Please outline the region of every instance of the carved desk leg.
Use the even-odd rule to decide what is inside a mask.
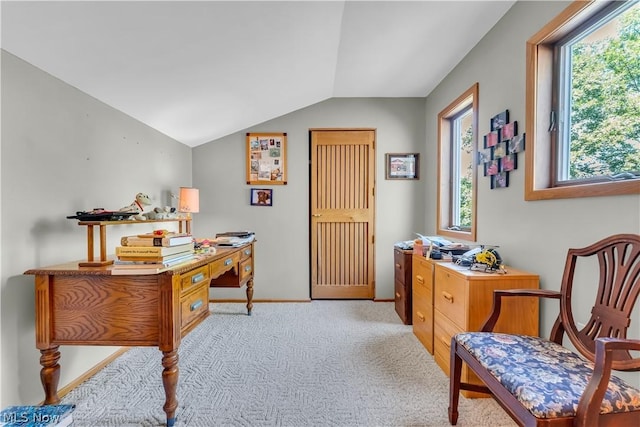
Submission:
[[[247,297],[247,305],[248,315],[251,316],[251,313],[253,305],[252,301],[253,297],[253,278],[251,278],[247,283],[246,293]]]
[[[58,404],[60,399],[57,393],[60,374],[60,366],[58,362],[60,358],[59,346],[53,346],[50,348],[40,350],[41,354],[40,361],[42,368],[40,374],[41,380],[45,393],[45,397],[44,404]]]
[[[178,405],[178,402],[176,396],[176,391],[179,373],[177,348],[173,350],[163,352],[162,365],[164,369],[162,374],[163,384],[165,391],[166,400],[163,408],[167,416],[167,426],[170,427],[174,426],[176,419],[175,413]]]

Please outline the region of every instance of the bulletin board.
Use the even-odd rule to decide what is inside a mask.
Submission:
[[[246,162],[247,168],[246,183],[252,185],[287,185],[286,151],[287,133],[246,133]]]

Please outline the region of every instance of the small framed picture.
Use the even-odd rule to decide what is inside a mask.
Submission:
[[[501,141],[509,141],[517,135],[518,133],[517,121],[513,121],[515,122],[508,123],[503,126],[501,130]]]
[[[511,171],[517,169],[517,155],[516,153],[512,153],[504,156],[501,160],[501,171]]]
[[[419,179],[419,153],[386,153],[386,179]]]
[[[484,135],[484,148],[489,148],[493,147],[498,143],[499,137],[498,131],[496,130]]]
[[[525,147],[525,135],[523,132],[523,134],[519,136],[514,136],[510,141],[509,139],[508,148],[509,153],[517,153],[523,151]]]
[[[493,147],[493,151],[492,158],[494,159],[498,159],[504,157],[507,153],[507,146],[505,142],[502,142],[497,144]]]
[[[509,186],[509,172],[504,171],[492,176],[491,179],[491,189],[501,188],[505,188]]]
[[[506,110],[491,118],[490,130],[493,131],[503,128],[505,124],[509,123],[509,112],[510,111]]]
[[[493,176],[499,173],[500,171],[500,161],[499,159],[495,159],[485,163],[485,170],[484,175],[487,176]]]
[[[272,206],[273,202],[273,189],[251,188],[250,191],[250,204],[253,206]]]

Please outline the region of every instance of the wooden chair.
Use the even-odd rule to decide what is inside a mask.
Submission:
[[[449,421],[454,426],[457,422],[460,389],[489,393],[520,426],[565,426],[582,427],[605,426],[640,426],[640,390],[612,375],[612,370],[625,371],[640,371],[640,355],[631,351],[640,351],[640,340],[626,338],[632,319],[639,327],[640,313],[631,314],[640,293],[640,234],[621,234],[608,237],[583,249],[569,249],[559,292],[547,290],[515,290],[495,291],[493,311],[479,332],[465,332],[455,335],[451,341]],[[492,332],[499,316],[502,298],[516,296],[553,298],[559,300],[560,309],[549,339]],[[588,321],[582,329],[578,329],[572,311],[572,292],[583,294],[591,289],[585,278],[575,280],[578,261],[583,262],[589,259],[599,263],[599,277],[592,278],[597,284],[597,296]],[[460,378],[463,360],[487,386],[462,383]],[[562,340],[566,333],[575,351],[562,347]]]

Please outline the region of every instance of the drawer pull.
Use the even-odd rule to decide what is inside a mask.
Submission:
[[[194,284],[204,280],[205,276],[204,273],[199,273],[191,277],[191,283]]]
[[[422,285],[424,282],[424,278],[420,275],[416,275],[416,281],[421,283]]]
[[[192,311],[192,312],[198,309],[203,306],[203,301],[200,299],[194,302],[190,305],[190,311]]]
[[[421,312],[417,311],[416,314],[420,321],[424,322],[425,321],[425,317]]]
[[[401,268],[401,265],[398,263],[397,264],[396,262],[395,267],[399,269]]]
[[[450,347],[450,341],[444,337],[441,336],[440,339],[443,344],[448,348]]]
[[[251,250],[247,248],[247,249],[244,250],[244,254],[248,256],[249,255],[251,254]]]
[[[224,266],[228,266],[228,265],[232,264],[233,260],[232,258],[229,258],[224,261]]]
[[[452,297],[454,296],[449,293],[444,291],[442,291],[442,295],[445,299],[451,303],[453,303],[454,298]]]
[[[247,265],[244,267],[244,271],[247,272],[251,271],[251,265]]]
[[[397,299],[398,297],[398,300],[401,296],[401,294],[397,292],[395,294]]]

